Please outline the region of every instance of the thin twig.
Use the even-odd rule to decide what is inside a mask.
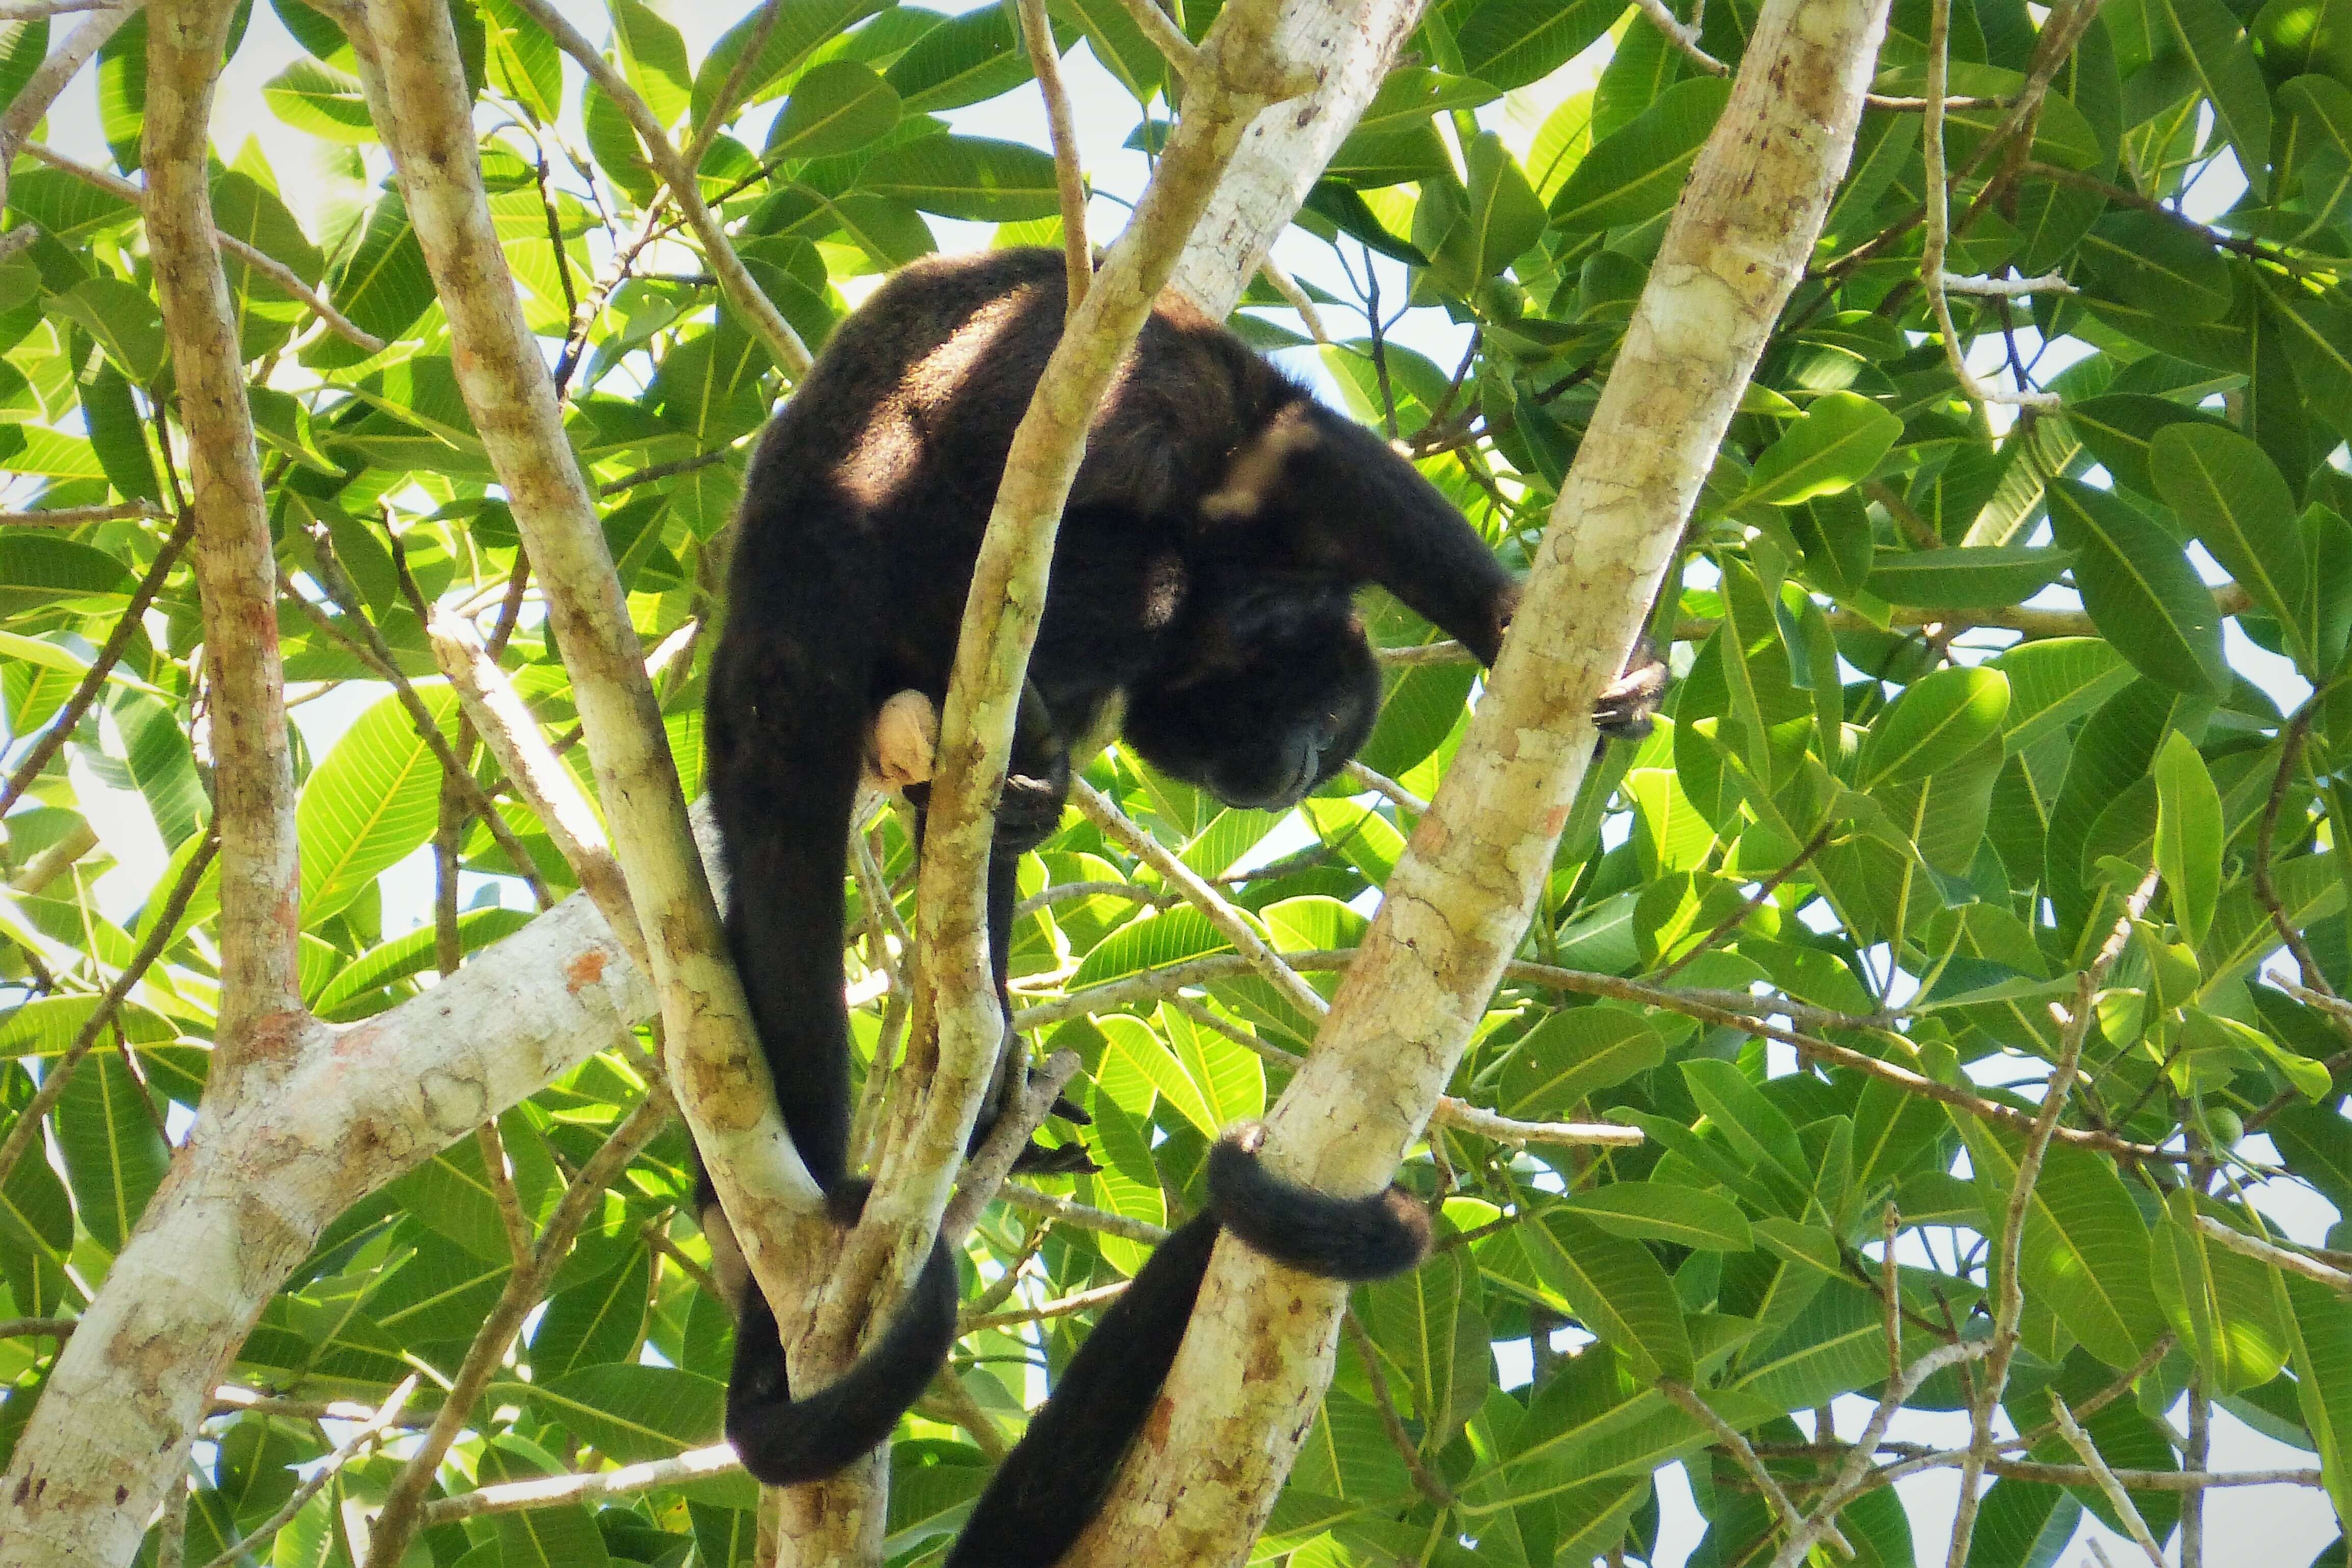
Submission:
[[[1948,1568],[1965,1568],[1981,1497],[1979,1489],[1984,1464],[1992,1455],[1992,1420],[2005,1390],[2010,1366],[2019,1343],[2024,1300],[2021,1270],[2026,1214],[2080,1063],[2084,1042],[2094,1017],[2094,1000],[2158,887],[2158,875],[2151,869],[2133,893],[2090,966],[2078,976],[2073,1007],[2065,1019],[2058,1056],[2013,1179],[1999,1237],[1997,1258],[1987,1264],[1997,1292],[1992,1333],[1984,1374],[1970,1403],[1971,1437],[1961,1469],[1959,1500],[1948,1556]],[[1939,8],[1948,6],[1948,0],[1936,0]]]
[[[1013,1182],[1006,1182],[999,1188],[997,1198],[1012,1206],[1076,1226],[1155,1247],[1171,1234],[1166,1227],[1086,1205]]]
[[[1402,810],[1416,816],[1425,816],[1429,809],[1429,803],[1407,789],[1396,781],[1368,767],[1357,761],[1349,760],[1344,770],[1349,778],[1387,799]]]
[[[108,637],[72,693],[0,789],[0,816],[5,816],[71,736],[105,686],[110,674],[129,647],[132,637],[143,631],[142,620],[194,533],[194,517],[185,513],[164,541],[155,559],[133,592]]]
[[[1071,780],[1070,801],[1108,837],[1150,866],[1185,897],[1286,1000],[1311,1019],[1319,1019],[1328,1012],[1328,1004],[1275,952],[1246,917],[1142,827],[1120,812],[1117,805],[1082,779]]]
[[[2130,1497],[2056,1390],[2051,1390],[2049,1397],[2059,1431],[2090,1471],[2097,1486],[2154,1568],[2170,1568],[2147,1524]]]
[[[1705,1403],[1690,1386],[1675,1379],[1661,1378],[1656,1385],[1670,1400],[1708,1429],[1753,1479],[1780,1523],[1793,1538],[1807,1527],[1805,1519],[1743,1435]],[[1853,1548],[1832,1521],[1820,1527],[1820,1536],[1844,1556],[1852,1557]]]
[[[287,265],[232,234],[215,229],[212,236],[220,248],[270,281],[284,294],[306,306],[334,331],[371,354],[383,353],[385,342],[352,322],[326,296],[310,285]],[[22,149],[26,154],[143,209],[147,194],[142,187],[110,173],[73,160],[41,143],[28,143]]]
[[[1058,1298],[1030,1308],[967,1315],[959,1320],[959,1335],[984,1329],[1011,1327],[1072,1314],[1108,1304],[1125,1293],[1131,1281],[1123,1280]]]
[[[1183,82],[1192,84],[1199,61],[1199,47],[1153,0],[1119,0],[1144,35]]]
[[[241,1540],[210,1561],[205,1568],[229,1568],[232,1563],[249,1559],[257,1544],[268,1542],[363,1448],[373,1447],[395,1426],[404,1407],[418,1385],[419,1376],[413,1373],[395,1387],[382,1406],[370,1418],[339,1443],[321,1464],[302,1480],[278,1510],[243,1534]]]
[[[1823,823],[1792,858],[1776,870],[1703,938],[1654,977],[1656,984],[1664,984],[1703,952],[1707,952],[1739,928],[1790,878],[1805,866],[1830,840],[1837,825],[1835,817]]]
[[[1066,321],[1076,317],[1092,280],[1092,264],[1086,223],[1087,195],[1070,101],[1061,76],[1059,58],[1043,0],[1016,0],[1015,9],[1022,36],[1046,113],[1063,230],[1066,273]]]
[[[964,1167],[955,1194],[941,1215],[940,1236],[950,1248],[960,1247],[989,1201],[992,1201],[1013,1166],[1082,1064],[1076,1051],[1058,1050],[1031,1074],[1017,1103],[1005,1107],[979,1151]],[[1010,1048],[1022,1049],[1017,1041]]]
[[[1362,1363],[1385,1433],[1402,1460],[1416,1490],[1441,1509],[1451,1508],[1455,1496],[1442,1478],[1425,1465],[1398,1412],[1381,1357],[1370,1335],[1352,1310],[1342,1313],[1341,1326]]]
[[[126,502],[28,511],[0,511],[0,527],[16,526],[68,529],[115,521],[158,519],[169,514],[150,500],[133,500]],[[11,230],[5,239],[29,230]],[[0,258],[5,258],[5,250],[0,250]]]
[[[2352,1274],[2331,1267],[2300,1252],[2286,1248],[2238,1230],[2208,1214],[2195,1215],[2196,1229],[2204,1237],[2228,1249],[2268,1266],[2289,1272],[2339,1293],[2352,1294]]]
[[[5,1181],[70,1079],[76,1068],[113,1020],[121,1005],[177,934],[180,921],[219,847],[217,835],[209,831],[184,867],[158,913],[148,936],[110,984],[64,1052],[47,1066],[39,1088],[17,1112],[5,1140],[0,1140],[0,1181]]]
[[[742,1465],[732,1446],[722,1442],[658,1460],[592,1472],[541,1477],[486,1487],[432,1501],[422,1510],[422,1525],[428,1528],[481,1515],[533,1510],[627,1494],[740,1471]]]

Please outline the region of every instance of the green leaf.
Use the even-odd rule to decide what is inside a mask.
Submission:
[[[297,803],[296,823],[301,866],[301,905],[306,924],[314,925],[356,898],[380,873],[429,840],[437,821],[441,767],[395,697],[386,697],[363,713],[310,776]],[[456,696],[444,686],[418,691],[436,722],[446,726],[457,710]]]
[[[262,100],[278,119],[292,128],[331,142],[357,145],[375,142],[377,135],[356,78],[336,70],[314,59],[299,59],[263,85]]]
[[[2012,698],[2008,679],[2000,670],[1986,667],[1952,667],[1931,672],[1911,685],[1874,721],[1864,740],[1857,766],[1857,784],[1864,789],[1920,778],[1943,771],[2000,734]]]
[[[2216,695],[2227,689],[2228,675],[2213,600],[2171,536],[2115,495],[2072,480],[2057,479],[2048,489],[2051,519],[2058,542],[2077,552],[2075,574],[2085,607],[2102,634],[2144,674],[2184,692]]]
[[[2149,442],[2158,432],[2173,424],[2195,423],[2221,428],[2220,421],[2210,415],[2167,397],[2143,394],[2111,394],[2067,405],[2065,419],[2090,455],[2106,468],[2115,481],[2153,500],[2159,495],[2149,469]]]
[[[2290,363],[2312,410],[2340,430],[2352,421],[2352,309],[2347,308],[2341,289],[2321,295],[2256,274],[2265,306],[2280,326]]]
[[[795,85],[773,127],[765,151],[769,159],[821,157],[853,152],[879,139],[896,126],[903,110],[898,94],[866,65],[854,60],[835,60],[810,68]]]
[[[2159,431],[2150,444],[2150,468],[2157,489],[2228,572],[2302,644],[2297,612],[2311,597],[2294,499],[2274,464],[2255,443],[2231,430],[2199,425],[2180,425]],[[2314,668],[2311,647],[2302,645],[2298,650],[2306,671]]]
[[[2011,701],[2003,721],[2004,749],[2014,755],[2091,711],[2136,679],[2134,670],[2106,641],[2093,637],[2048,638],[2017,645],[1989,662],[1988,668],[2000,669],[2011,685]]]
[[[163,1175],[172,1157],[142,1089],[116,1054],[107,1049],[86,1058],[67,1084],[54,1111],[58,1142],[82,1227],[109,1253],[119,1252]]]
[[[2251,45],[2234,15],[2221,0],[2149,0],[2152,8],[2160,4],[2200,89],[2211,105],[2236,153],[2240,167],[2257,198],[2266,195],[2272,117],[2268,90]]]
[[[1769,1179],[1775,1169],[1801,1192],[1809,1188],[1813,1173],[1793,1126],[1734,1063],[1714,1058],[1699,1058],[1680,1063],[1683,1077],[1694,1099],[1714,1130],[1744,1163]]]
[[[1486,279],[1498,275],[1542,236],[1546,213],[1498,134],[1489,132],[1475,136],[1465,152],[1469,175],[1467,215],[1449,230],[1433,260],[1450,282],[1466,294]]]
[[[1600,37],[1623,11],[1615,0],[1481,0],[1456,27],[1454,41],[1464,72],[1503,91],[1522,87],[1549,74]]]
[[[2287,1330],[2300,1408],[2321,1460],[2324,1481],[2340,1519],[2352,1519],[2352,1300],[2311,1281],[2273,1272],[2273,1291]]]
[[[82,325],[128,378],[142,384],[152,383],[162,368],[167,353],[161,311],[146,290],[111,276],[102,275],[83,280],[65,294],[54,298],[58,311]]]
[[[355,323],[387,342],[398,340],[436,300],[436,290],[398,190],[388,186],[371,210],[356,247],[329,279],[329,293],[340,310]],[[324,337],[305,356],[309,363],[357,363],[365,352],[336,337]]]
[[[2176,730],[2158,752],[2152,769],[2159,801],[2154,858],[2170,893],[2174,915],[2190,944],[2201,943],[2210,927],[2221,883],[2224,826],[2220,795],[2195,745]]]
[[[551,1296],[531,1338],[530,1359],[534,1382],[554,1382],[577,1370],[605,1364],[629,1364],[643,1337],[650,1293],[652,1252],[639,1246],[624,1267]]]
[[[930,28],[889,67],[885,79],[908,112],[934,112],[973,104],[999,96],[1032,79],[1033,70],[1011,7],[989,5],[951,17]],[[1066,26],[1056,43],[1066,43],[1070,36]]]
[[[1583,1005],[1554,1012],[1515,1045],[1503,1068],[1500,1107],[1507,1115],[1525,1120],[1554,1119],[1570,1114],[1590,1096],[1659,1065],[1664,1059],[1665,1041],[1645,1019],[1627,1009]]]
[[[2147,1228],[2111,1164],[2100,1156],[2070,1144],[2052,1143],[2027,1208],[2021,1251],[2021,1278],[2029,1299],[2048,1307],[2091,1353],[2110,1366],[2128,1366],[2166,1328],[2150,1281]],[[2023,1135],[1957,1110],[1951,1116],[1968,1144],[1990,1228],[1997,1230],[2017,1178]]]
[[[1017,142],[950,134],[926,136],[884,152],[866,165],[859,179],[863,189],[905,201],[923,211],[977,221],[1011,222],[1050,216],[1059,211],[1053,158],[1048,153]]]
[[[1747,490],[1733,504],[1788,505],[1849,489],[1869,476],[1902,433],[1902,420],[1868,399],[1849,392],[1832,392],[1820,397],[1756,460]]]
[[[562,107],[562,56],[552,38],[510,0],[478,0],[485,29],[486,66],[490,85],[517,102],[538,125],[554,125]]]
[[[1663,1268],[1642,1244],[1612,1235],[1574,1211],[1555,1207],[1517,1230],[1537,1275],[1599,1339],[1641,1363],[1647,1376],[1689,1379],[1693,1363],[1691,1347],[1680,1303]]]
[[[1572,234],[1642,223],[1669,210],[1677,199],[1693,160],[1728,100],[1729,84],[1717,78],[1702,77],[1675,85],[1625,128],[1594,146],[1560,187],[1550,206],[1552,220],[1562,229]],[[1484,71],[1473,71],[1489,81],[1498,79]],[[1529,4],[1548,5],[1549,0],[1527,0]]]
[[[1867,591],[1892,604],[1924,607],[1954,608],[2011,605],[2032,596],[2063,573],[2075,559],[2070,551],[2016,545],[1997,545],[1905,552],[1881,551],[1876,557],[1866,584]]]
[[[678,29],[642,0],[605,0],[614,22],[615,47],[625,77],[664,127],[672,126],[688,107],[692,82],[686,47]]]
[[[2352,524],[2332,509],[2316,501],[2298,519],[2298,533],[2305,560],[2305,581],[2310,593],[2305,603],[2296,607],[2296,618],[2305,640],[2313,648],[2315,667],[2324,676],[2339,670],[2352,639]]]
[[[526,1390],[509,1386],[499,1396],[511,1399],[520,1393],[524,1402],[625,1463],[668,1458],[706,1442],[719,1429],[723,1388],[717,1381],[676,1368],[631,1363],[592,1366]]]
[[[1719,1251],[1747,1251],[1755,1244],[1748,1222],[1736,1203],[1717,1194],[1683,1184],[1621,1181],[1569,1197],[1570,1207],[1605,1231],[1636,1240],[1657,1240],[1689,1248]]]

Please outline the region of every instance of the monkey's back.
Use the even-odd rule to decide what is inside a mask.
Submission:
[[[1060,252],[1019,248],[928,258],[899,270],[843,322],[762,438],[750,471],[733,573],[733,616],[804,626],[887,620],[895,679],[924,679],[950,657],[970,574],[1017,426],[1063,329],[1066,283]],[[1213,489],[1233,446],[1299,391],[1236,338],[1188,306],[1165,301],[1154,310],[1098,412],[1071,499],[1072,527],[1096,529],[1151,521],[1184,526],[1198,498]]]

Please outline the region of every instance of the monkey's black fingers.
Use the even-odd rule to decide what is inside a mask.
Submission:
[[[739,1321],[735,1365],[729,1387],[725,1431],[751,1475],[769,1486],[803,1484],[835,1473],[885,1440],[945,1362],[956,1332],[957,1279],[953,1258],[944,1246],[935,1243],[927,1263],[887,1331],[839,1380],[803,1400],[793,1397],[775,1320],[758,1289],[748,1292]]]
[[[1254,1123],[1212,1147],[1207,1169],[1211,1207],[1220,1225],[1268,1258],[1318,1277],[1357,1282],[1375,1280],[1410,1270],[1420,1263],[1430,1247],[1430,1226],[1426,1212],[1411,1194],[1397,1186],[1363,1198],[1343,1199],[1275,1176],[1262,1166],[1255,1151],[1263,1141],[1263,1128]]]
[[[1622,674],[1601,693],[1593,712],[1594,722],[1606,738],[1637,740],[1648,736],[1669,680],[1669,670],[1646,637],[1636,643]]]
[[[1064,1094],[1057,1096],[1049,1113],[1054,1117],[1080,1125],[1092,1125],[1092,1119],[1089,1113]]]
[[[1082,1145],[1076,1143],[1050,1146],[1033,1141],[1015,1158],[1011,1169],[1013,1173],[1066,1175],[1092,1174],[1100,1169]]]

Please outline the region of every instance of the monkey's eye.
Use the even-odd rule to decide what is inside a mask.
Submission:
[[[1335,746],[1340,733],[1341,722],[1339,714],[1331,713],[1322,717],[1318,725],[1316,732],[1316,741],[1318,750],[1328,751]]]

